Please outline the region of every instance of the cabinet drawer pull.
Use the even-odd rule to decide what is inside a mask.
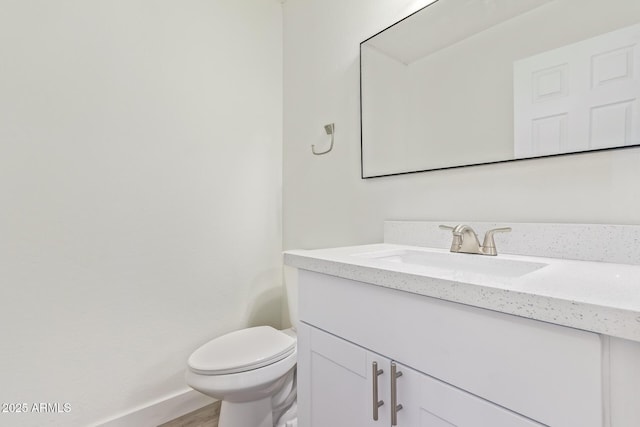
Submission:
[[[395,362],[391,362],[391,426],[397,426],[397,412],[403,408],[402,405],[397,403],[397,378],[402,376],[402,372],[397,370],[397,366]]]
[[[378,408],[384,404],[384,400],[378,400],[378,376],[383,375],[383,370],[378,368],[377,362],[372,362],[372,370],[373,392],[373,400],[372,404],[373,410],[373,420],[377,421],[379,417],[378,412]]]

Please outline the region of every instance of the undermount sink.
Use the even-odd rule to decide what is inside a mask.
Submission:
[[[459,272],[464,272],[505,277],[517,277],[530,273],[546,266],[548,264],[529,261],[508,259],[486,256],[455,253],[446,253],[404,249],[388,251],[374,252],[354,255],[362,258],[373,259],[385,262],[405,264],[436,268]]]

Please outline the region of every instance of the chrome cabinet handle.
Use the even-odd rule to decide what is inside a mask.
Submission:
[[[383,375],[383,370],[378,368],[378,364],[374,361],[372,364],[372,369],[373,391],[373,400],[372,404],[373,410],[373,420],[376,421],[379,419],[379,414],[378,408],[384,404],[384,400],[378,400],[378,376]]]
[[[397,366],[395,362],[391,362],[391,426],[397,426],[397,412],[401,410],[403,407],[402,405],[397,403],[397,378],[402,376],[402,372],[397,370]]]

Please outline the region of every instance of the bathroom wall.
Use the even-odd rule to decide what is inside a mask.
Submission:
[[[516,162],[366,180],[360,179],[359,78],[358,54],[360,42],[430,1],[388,0],[372,2],[365,0],[288,0],[284,6],[284,164],[283,216],[285,248],[313,248],[378,242],[382,240],[382,221],[388,219],[465,221],[561,222],[640,224],[640,176],[640,148]],[[321,125],[335,121],[335,148],[326,156],[312,156],[310,144],[321,144],[326,139]]]
[[[29,414],[0,413],[0,426],[88,426],[123,414],[187,391],[183,376],[188,356],[199,345],[230,330],[258,323],[278,324],[280,319],[281,269],[282,73],[282,12],[279,0],[204,0],[17,1],[3,1],[0,16],[0,324],[0,403],[27,403]],[[56,404],[36,413],[32,404]]]

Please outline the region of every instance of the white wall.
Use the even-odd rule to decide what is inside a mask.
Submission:
[[[2,0],[0,18],[0,321],[0,402],[70,402],[71,412],[64,414],[0,414],[0,426],[85,426],[187,389],[183,377],[187,355],[207,340],[245,325],[280,322],[281,270],[282,13],[279,0],[200,0],[22,1]]]
[[[386,219],[400,219],[555,222],[640,224],[640,174],[640,148],[515,162],[366,180],[360,180],[359,80],[358,55],[360,42],[423,5],[427,1],[397,0],[373,1],[363,0],[288,0],[284,7],[284,211],[284,248],[314,248],[382,241],[382,222]],[[336,122],[335,149],[327,156],[312,156],[309,145],[320,136],[322,123]]]

